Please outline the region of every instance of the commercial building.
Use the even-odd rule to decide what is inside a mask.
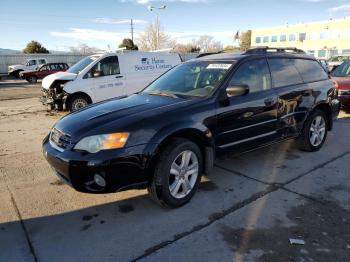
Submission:
[[[350,54],[350,17],[346,17],[344,18],[324,21],[281,26],[261,29],[253,29],[252,34],[251,43],[252,47],[264,46],[277,47],[295,47],[319,58],[328,58],[332,56],[343,54]]]

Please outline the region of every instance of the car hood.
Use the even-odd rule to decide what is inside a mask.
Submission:
[[[332,77],[332,79],[336,81],[338,85],[338,89],[343,90],[350,90],[350,77]]]
[[[42,86],[44,89],[48,89],[51,87],[52,83],[56,81],[56,80],[60,80],[69,81],[74,80],[77,76],[77,74],[65,72],[58,72],[53,74],[52,74],[45,77],[42,81]]]
[[[127,97],[123,97],[109,100],[92,105],[70,114],[62,118],[55,126],[60,131],[72,137],[73,142],[76,142],[82,138],[90,135],[101,134],[112,132],[122,132],[129,131],[130,126],[140,125],[144,121],[148,121],[153,117],[158,116],[163,113],[185,106],[187,104],[192,103],[192,100],[159,96],[134,94]]]

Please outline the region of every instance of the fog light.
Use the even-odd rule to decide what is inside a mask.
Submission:
[[[97,185],[101,187],[105,187],[106,186],[106,182],[104,178],[100,175],[99,174],[95,174],[94,176],[94,180]]]

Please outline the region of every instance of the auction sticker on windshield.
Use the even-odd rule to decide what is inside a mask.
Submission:
[[[230,68],[232,65],[233,64],[209,64],[207,67],[207,69],[226,69],[226,70]]]

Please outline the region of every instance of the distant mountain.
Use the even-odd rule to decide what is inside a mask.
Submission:
[[[0,54],[19,54],[22,52],[18,50],[7,49],[0,48]]]

